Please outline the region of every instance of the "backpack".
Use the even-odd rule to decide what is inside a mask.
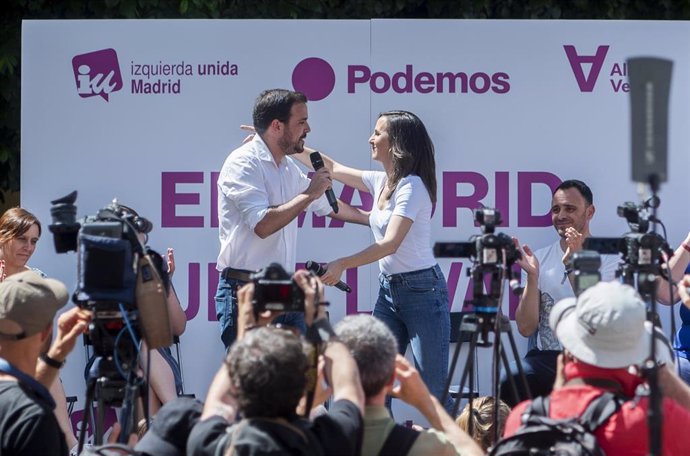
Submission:
[[[420,433],[420,432],[402,425],[396,424],[389,434],[379,452],[379,456],[402,456],[407,455]]]
[[[550,418],[548,413],[549,405],[549,397],[538,397],[531,403],[522,416],[522,425],[515,434],[498,442],[490,451],[489,456],[518,456],[522,455],[537,456],[542,455],[565,456],[604,456],[605,454],[599,445],[593,432],[619,410],[623,400],[611,392],[605,392],[590,403],[580,417],[559,420]]]

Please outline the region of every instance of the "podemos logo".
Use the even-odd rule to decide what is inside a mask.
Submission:
[[[406,64],[404,68],[392,74],[382,71],[374,71],[366,65],[347,65],[347,93],[356,93],[358,89],[368,89],[377,94],[385,93],[391,90],[397,93],[417,93],[421,94],[438,93],[483,94],[489,92],[497,94],[504,94],[510,91],[510,76],[504,72],[487,73],[482,71],[471,73],[460,71],[439,71],[435,72],[417,71],[412,64]],[[336,74],[332,66],[326,61],[317,57],[309,57],[299,62],[295,67],[292,74],[293,88],[305,94],[309,101],[318,101],[324,99],[332,93],[336,82]]]
[[[110,48],[83,54],[77,55],[72,59],[72,64],[77,90],[80,97],[85,98],[96,96],[101,96],[107,103],[109,100],[109,95],[113,92],[120,91],[123,87],[123,82],[120,70],[117,54],[114,49]]]

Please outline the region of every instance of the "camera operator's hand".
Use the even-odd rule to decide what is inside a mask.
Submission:
[[[395,369],[398,385],[393,388],[391,395],[415,407],[424,413],[422,409],[431,407],[429,400],[430,393],[419,373],[409,362],[406,358],[398,354],[396,357],[396,365]]]
[[[678,283],[678,292],[679,296],[683,303],[687,308],[690,308],[690,275],[685,275]]]
[[[518,239],[516,237],[512,237],[513,241],[517,250],[521,253],[521,257],[515,262],[529,275],[539,276],[539,262],[533,252],[527,244],[521,246]]]
[[[419,410],[433,428],[444,433],[448,439],[463,455],[474,456],[484,455],[484,453],[471,437],[462,430],[448,414],[438,400],[430,393],[419,372],[401,355],[396,356],[396,376],[399,383],[391,392],[393,396],[401,399]]]
[[[305,308],[304,313],[306,326],[311,326],[314,321],[326,317],[326,308],[320,304],[324,295],[324,286],[320,279],[305,270],[297,270],[292,278],[303,291],[305,296]]]
[[[64,362],[69,354],[74,348],[78,336],[87,332],[89,323],[93,316],[92,312],[78,307],[74,307],[60,315],[58,319],[57,330],[57,334],[46,354],[50,358],[58,362]],[[59,370],[49,366],[42,362],[37,363],[36,378],[40,383],[49,388],[52,383],[55,379]]]
[[[209,388],[201,417],[201,420],[217,415],[222,417],[230,423],[234,422],[237,414],[238,407],[235,388],[233,386],[227,361],[221,365],[221,366],[214,377]]]
[[[565,230],[565,240],[567,247],[565,252],[562,258],[562,262],[567,265],[573,253],[582,250],[583,244],[585,240],[585,236],[572,227],[567,227]]]
[[[87,332],[88,326],[93,316],[91,311],[77,307],[75,307],[60,315],[57,326],[57,334],[48,352],[50,357],[59,361],[63,361],[74,348],[77,338],[81,335]]]
[[[237,290],[238,305],[237,338],[238,340],[242,338],[246,331],[256,326],[264,326],[269,324],[273,319],[282,314],[282,312],[275,312],[268,310],[262,312],[255,316],[253,307],[254,283],[251,282],[246,284]]]

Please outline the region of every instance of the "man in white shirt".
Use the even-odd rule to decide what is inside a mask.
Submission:
[[[338,200],[338,215],[333,211],[323,193],[331,187],[330,173],[326,167],[316,171],[310,180],[289,156],[303,151],[305,139],[310,130],[308,120],[307,99],[302,93],[279,89],[263,91],[256,100],[253,112],[253,122],[256,133],[253,139],[232,152],[225,161],[218,179],[218,204],[220,251],[216,265],[220,275],[216,297],[216,312],[221,328],[221,338],[226,348],[234,341],[236,333],[236,289],[249,280],[249,275],[273,262],[279,263],[288,271],[296,266],[297,218],[307,208],[319,214],[361,224],[368,224],[367,214]],[[304,330],[303,313],[291,313],[280,317],[280,323],[295,326]]]
[[[521,251],[522,257],[518,262],[523,271],[523,282],[525,286],[516,313],[517,328],[521,335],[528,337],[528,351],[522,361],[529,387],[533,397],[549,395],[556,375],[556,363],[558,355],[563,349],[549,325],[549,316],[554,303],[568,297],[574,297],[574,275],[567,265],[573,253],[581,250],[586,238],[591,236],[589,225],[595,211],[591,189],[584,182],[577,180],[565,180],[553,192],[551,209],[552,223],[561,239],[533,253],[527,244],[521,247],[518,240],[514,239],[516,245]],[[603,255],[600,271],[602,281],[613,281],[619,261],[618,255]],[[512,407],[516,405],[510,385],[505,375],[502,381],[501,398]],[[514,365],[511,373],[519,389],[523,389]],[[520,400],[526,399],[525,391],[519,391]]]

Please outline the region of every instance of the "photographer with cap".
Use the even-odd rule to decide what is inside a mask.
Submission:
[[[624,455],[628,456],[645,455],[649,449],[647,416],[649,405],[643,378],[637,374],[638,368],[649,355],[652,326],[646,319],[645,303],[632,287],[616,282],[600,282],[582,293],[578,298],[567,298],[559,302],[551,311],[550,324],[564,349],[558,360],[558,375],[553,391],[549,396],[549,417],[556,419],[578,418],[592,401],[608,391],[628,400],[603,424],[594,431],[598,444],[607,456]],[[663,426],[661,454],[665,456],[686,455],[690,444],[690,435],[686,432],[690,420],[690,389],[683,383],[669,366],[659,368],[659,383],[664,397],[662,406]],[[530,404],[527,400],[514,408],[507,420],[504,437],[512,436],[521,427],[522,417]],[[657,361],[669,363],[672,359],[671,348],[657,330]]]
[[[224,363],[216,375],[209,389],[201,420],[193,429],[187,444],[187,454],[196,456],[220,454],[256,455],[261,454],[346,455],[359,454],[362,440],[364,398],[357,365],[347,347],[337,339],[326,317],[325,307],[321,303],[323,285],[318,278],[302,270],[293,275],[294,282],[304,293],[304,318],[308,327],[307,336],[310,341],[319,343],[324,361],[326,378],[333,391],[333,402],[328,412],[310,421],[297,416],[296,409],[307,388],[307,375],[310,371],[308,356],[304,353],[302,340],[292,332],[274,327],[256,327],[270,322],[275,315],[269,311],[261,312],[256,320],[252,303],[256,285],[252,282],[238,289],[238,339],[231,347]],[[238,411],[243,419],[233,425]]]
[[[64,435],[59,426],[53,412],[55,404],[47,388],[55,379],[67,356],[74,348],[77,337],[85,332],[91,317],[91,312],[76,307],[64,313],[58,318],[57,335],[46,353],[41,353],[41,348],[51,337],[55,314],[68,301],[68,293],[64,285],[56,280],[42,278],[31,270],[7,277],[0,285],[0,455],[66,455],[68,451]]]

